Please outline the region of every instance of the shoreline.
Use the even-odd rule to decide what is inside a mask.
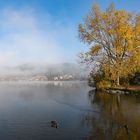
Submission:
[[[63,83],[61,84],[68,83],[84,83],[88,82],[85,80],[81,81],[75,80],[76,81],[72,80],[68,80],[70,81],[0,81],[0,85],[7,84],[59,84]]]
[[[116,94],[129,95],[140,95],[140,86],[129,86],[127,87],[113,87],[101,89],[96,88],[96,91],[100,91],[112,94]]]

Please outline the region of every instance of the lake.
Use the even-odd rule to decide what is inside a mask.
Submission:
[[[3,140],[95,140],[132,140],[138,140],[140,137],[140,96],[121,95],[113,95],[102,93],[96,93],[92,88],[88,87],[86,82],[70,82],[59,82],[23,83],[0,83],[0,139]],[[51,125],[51,121],[55,121],[58,127],[56,128]]]

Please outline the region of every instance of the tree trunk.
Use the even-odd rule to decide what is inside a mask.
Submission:
[[[116,83],[118,87],[120,84],[120,79],[118,75]]]

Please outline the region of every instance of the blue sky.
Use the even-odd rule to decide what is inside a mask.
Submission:
[[[40,63],[44,64],[51,63],[72,62],[76,62],[78,53],[86,50],[89,48],[79,42],[77,30],[78,24],[82,22],[83,18],[88,12],[90,8],[93,3],[97,3],[101,8],[101,9],[105,10],[112,1],[113,0],[0,0],[0,66],[13,65],[17,65],[25,63],[36,63],[36,64]],[[116,8],[123,9],[133,12],[140,12],[140,7],[139,9],[140,1],[138,0],[116,0],[114,1]]]

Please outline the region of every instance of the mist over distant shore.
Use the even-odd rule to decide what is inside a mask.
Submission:
[[[46,81],[47,80],[69,80],[86,79],[88,76],[88,69],[83,66],[79,64],[73,63],[60,63],[58,64],[45,64],[47,65],[39,64],[24,64],[16,66],[7,66],[0,68],[0,81],[21,80],[37,80],[38,78],[38,82],[40,80]]]

